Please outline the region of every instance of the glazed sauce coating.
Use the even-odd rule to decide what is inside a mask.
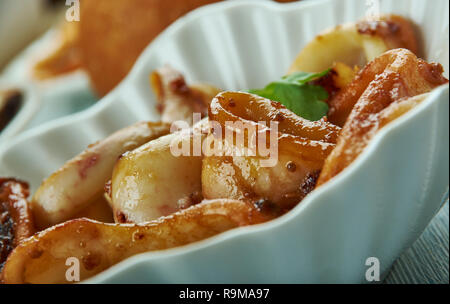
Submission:
[[[23,240],[34,234],[35,230],[31,211],[26,200],[29,194],[28,185],[27,183],[13,179],[0,178],[0,272],[10,252]]]

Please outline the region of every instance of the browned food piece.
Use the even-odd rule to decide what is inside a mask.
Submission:
[[[177,19],[192,10],[204,5],[221,1],[218,0],[133,0],[121,1],[99,0],[82,0],[81,4],[80,21],[80,46],[84,65],[92,81],[93,86],[99,95],[103,96],[111,90],[125,77],[144,48],[163,30]],[[286,0],[278,2],[291,2]]]
[[[270,213],[261,212],[257,207],[240,201],[222,200],[206,201],[174,214],[142,225],[108,224],[93,221],[86,219],[76,219],[50,228],[21,243],[10,255],[4,267],[3,274],[5,283],[69,283],[66,279],[66,272],[69,267],[65,264],[68,257],[76,257],[80,263],[80,279],[84,280],[133,255],[144,252],[167,249],[188,244],[199,241],[237,227],[261,223],[272,218]]]
[[[334,125],[323,120],[315,121],[310,121],[298,116],[278,102],[274,101],[252,94],[241,92],[222,92],[215,97],[211,103],[209,110],[209,119],[217,122],[224,126],[226,122],[246,121],[251,122],[265,122],[268,127],[271,121],[278,122],[278,128],[280,132],[286,134],[286,138],[294,139],[295,137],[305,139],[321,141],[329,143],[336,143],[341,128]]]
[[[360,98],[370,94],[375,95],[377,86],[385,91],[378,91],[377,98],[384,99],[385,103],[379,103],[379,106],[384,107],[389,103],[389,92],[397,93],[391,98],[396,99],[405,97],[409,97],[427,92],[438,86],[448,82],[442,75],[443,69],[441,65],[436,63],[429,64],[422,60],[417,58],[414,54],[407,50],[403,49],[397,49],[387,52],[368,64],[357,76],[352,83],[329,101],[330,109],[328,112],[328,119],[332,122],[338,125],[343,126],[353,108]],[[403,90],[396,91],[397,86]]]
[[[323,184],[339,173],[357,158],[377,131],[404,111],[399,109],[408,109],[407,105],[415,104],[411,101],[402,101],[405,99],[428,92],[438,86],[449,82],[442,75],[443,70],[441,65],[433,63],[428,63],[418,58],[411,52],[405,49],[396,49],[386,53],[371,62],[345,90],[331,103],[332,111],[330,115],[330,120],[339,123],[346,121],[336,147],[327,159],[319,178],[318,185]],[[347,113],[352,110],[347,120],[346,119]]]
[[[290,68],[289,73],[297,71],[312,72],[320,72],[331,67],[335,62],[341,62],[351,67],[357,66],[362,68],[369,62],[385,52],[392,49],[399,48],[406,48],[417,54],[420,54],[413,24],[408,20],[402,17],[394,15],[385,15],[378,17],[370,17],[355,23],[342,24],[330,29],[328,29],[318,35],[309,43],[305,46],[299,54]]]
[[[221,198],[228,198],[262,202],[281,213],[289,210],[299,202],[314,188],[315,182],[326,158],[333,149],[340,130],[341,129],[323,120],[314,122],[303,119],[294,114],[279,103],[251,94],[239,92],[222,92],[211,103],[209,114],[209,119],[219,123],[223,130],[229,128],[236,130],[236,134],[245,133],[244,145],[247,149],[248,137],[259,137],[261,133],[254,133],[249,129],[239,130],[238,124],[227,128],[227,122],[240,122],[244,125],[254,126],[266,133],[266,146],[269,146],[270,134],[276,132],[274,138],[277,142],[276,155],[273,163],[263,166],[261,160],[267,160],[267,157],[261,156],[258,150],[255,156],[247,155],[239,156],[235,154],[222,156],[215,155],[205,156],[203,160],[202,175],[202,187],[203,195],[206,199]],[[227,151],[240,148],[235,140],[232,141],[216,135],[210,135],[216,141],[221,142]],[[278,132],[269,125],[270,121],[279,122]],[[263,127],[261,123],[266,123],[268,128]]]
[[[82,67],[82,60],[79,45],[79,22],[64,22],[60,28],[57,31],[51,45],[48,46],[50,50],[46,49],[45,56],[33,66],[33,76],[38,79],[42,80],[58,76],[72,72]]]
[[[0,178],[0,273],[6,259],[10,253],[20,242],[34,234],[35,230],[32,215],[27,200],[29,193],[28,184],[14,179]]]
[[[358,72],[358,67],[351,67],[343,63],[335,62],[327,75],[318,79],[312,82],[313,84],[322,86],[327,92],[329,96],[327,100],[328,101],[334,97],[338,93],[348,85],[352,82]]]
[[[167,65],[154,71],[150,76],[150,82],[158,102],[158,109],[162,116],[161,121],[171,123],[180,120],[186,121],[192,126],[193,113],[200,113],[203,118],[208,114],[208,107],[211,101],[221,90],[207,84],[187,85],[185,79],[181,73]]]
[[[121,223],[141,223],[150,221],[160,217],[169,215],[198,202],[197,200],[189,200],[190,196],[201,192],[201,180],[202,158],[200,154],[196,156],[190,153],[186,155],[174,153],[173,147],[179,143],[193,145],[196,137],[201,142],[203,136],[199,134],[195,136],[182,132],[177,132],[156,139],[132,151],[118,160],[115,165],[112,174],[110,187],[111,193],[111,200],[110,205],[113,209],[116,222]]]
[[[17,90],[8,90],[0,91],[0,132],[9,124],[20,109],[22,105],[23,96],[21,92]]]
[[[154,139],[169,133],[171,127],[165,123],[140,122],[116,132],[104,139],[91,145],[84,151],[66,163],[43,182],[34,195],[31,203],[37,227],[43,229],[73,218],[81,212],[92,204],[98,202],[104,191],[104,185],[111,177],[114,165],[119,157],[124,153],[134,149]]]
[[[203,196],[208,199],[213,199],[223,197],[242,200],[256,203],[261,205],[261,207],[272,211],[277,216],[284,214],[293,208],[314,189],[323,164],[324,160],[305,160],[301,156],[285,154],[280,152],[278,163],[273,167],[264,167],[260,166],[258,157],[241,157],[237,158],[212,156],[203,158],[202,177]]]
[[[170,1],[156,0],[133,0],[121,1],[99,0],[81,1],[80,24],[80,44],[84,65],[90,76],[93,86],[99,95],[103,96],[116,86],[127,74],[142,51],[158,34],[179,17],[200,6],[216,2],[218,0],[174,0]]]
[[[114,221],[113,212],[111,208],[110,204],[105,193],[100,193],[95,197],[93,198],[91,202],[88,203],[86,207],[72,217],[73,219],[82,218],[87,218],[106,223],[113,223]]]
[[[385,43],[388,50],[392,49],[403,48],[407,49],[419,56],[420,52],[414,26],[412,22],[400,16],[391,14],[389,15],[383,15],[377,18],[367,19],[359,21],[356,25],[358,32],[364,35],[377,36],[382,38]]]
[[[440,64],[433,63],[429,64],[422,60],[417,58],[413,53],[405,49],[397,49],[385,53],[367,65],[346,88],[341,91],[329,101],[330,110],[329,108],[328,119],[333,123],[343,126],[355,105],[361,97],[366,98],[375,98],[383,99],[384,103],[376,103],[379,107],[383,108],[393,100],[405,97],[409,97],[427,92],[436,87],[448,81],[442,76],[443,69]],[[377,93],[376,88],[380,88],[384,90]],[[392,100],[390,99],[389,92],[396,93],[392,95]]]

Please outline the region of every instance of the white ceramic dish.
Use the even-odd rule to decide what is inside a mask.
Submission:
[[[91,279],[88,283],[262,283],[359,283],[365,281],[366,259],[373,256],[379,259],[382,273],[386,272],[398,256],[419,236],[441,205],[449,184],[449,85],[436,90],[419,106],[382,130],[358,159],[336,178],[312,193],[291,212],[269,223],[232,230],[204,241],[165,251],[144,253],[128,259]],[[184,72],[190,80],[205,80],[226,89],[259,87],[283,74],[299,50],[319,32],[327,27],[361,18],[366,11],[365,2],[358,0],[317,0],[284,5],[268,2],[225,2],[199,9],[182,18],[169,28],[146,49],[127,78],[112,92],[88,110],[30,131],[0,149],[0,175],[8,174],[30,181],[34,190],[40,181],[89,144],[137,120],[158,120],[154,107],[155,101],[148,84],[149,72],[167,62]],[[441,62],[448,73],[448,53],[449,3],[445,0],[433,0],[433,6],[422,0],[382,1],[381,12],[397,13],[415,21],[422,28],[427,59]]]

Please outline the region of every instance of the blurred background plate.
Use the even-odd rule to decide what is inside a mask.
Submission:
[[[54,119],[78,112],[94,104],[98,99],[92,91],[87,74],[80,70],[46,80],[37,80],[31,76],[31,69],[40,55],[44,55],[52,49],[50,48],[57,31],[55,27],[62,22],[66,8],[64,0],[1,0],[0,5],[0,41],[4,41],[0,45],[0,81],[2,90],[18,88],[23,89],[25,98],[24,104],[26,107],[21,109],[20,114],[0,134],[0,144],[10,137]]]
[[[16,82],[3,79],[0,79],[0,92],[4,92],[4,94],[8,92],[14,94],[15,101],[17,104],[18,110],[9,122],[6,126],[0,133],[0,147],[2,142],[5,142],[9,139],[20,133],[22,131],[26,129],[29,123],[38,112],[41,105],[39,95],[36,90],[32,85],[27,85],[22,82]]]
[[[51,120],[69,115],[85,109],[93,105],[98,99],[92,91],[87,74],[83,70],[78,70],[64,75],[41,81],[32,78],[30,74],[34,55],[42,51],[52,38],[55,30],[50,30],[40,38],[34,42],[24,50],[13,60],[6,66],[0,75],[0,82],[3,83],[3,89],[8,89],[7,84],[20,84],[20,87],[29,87],[27,96],[35,100],[40,100],[39,104],[33,106],[33,112],[26,112],[30,114],[16,117],[16,121],[20,120],[21,128],[16,128],[12,125],[8,125],[5,130],[0,133],[0,142],[12,135],[16,135],[21,132],[33,128]]]

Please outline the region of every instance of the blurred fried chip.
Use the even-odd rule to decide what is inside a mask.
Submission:
[[[81,2],[80,35],[80,46],[85,66],[90,76],[94,88],[99,95],[104,95],[112,89],[125,77],[144,48],[163,30],[178,18],[197,7],[219,1],[217,0],[174,0],[170,1],[154,0],[134,0],[120,1],[100,0],[92,1]]]
[[[56,32],[50,46],[45,49],[45,53],[33,67],[32,70],[33,77],[42,80],[62,75],[79,69],[82,65],[81,55],[78,43],[79,39],[79,26],[77,22],[64,22]]]

